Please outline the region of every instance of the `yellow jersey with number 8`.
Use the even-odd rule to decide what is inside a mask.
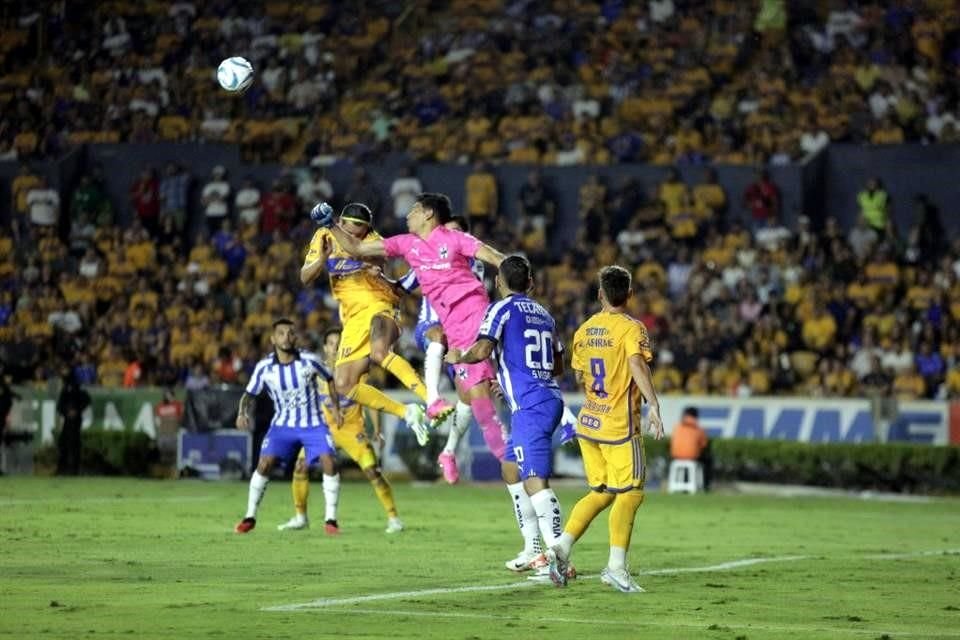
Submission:
[[[606,444],[623,443],[640,431],[640,412],[642,397],[631,375],[628,359],[636,353],[649,363],[653,356],[647,329],[643,323],[623,313],[600,312],[592,316],[579,327],[574,336],[572,354],[572,369],[581,372],[585,390],[585,401],[579,415],[577,430],[578,437]]]
[[[399,298],[387,282],[368,271],[369,263],[354,257],[343,250],[336,238],[328,229],[319,229],[314,234],[305,257],[305,263],[311,262],[320,257],[323,247],[324,237],[330,237],[332,250],[325,267],[329,275],[332,296],[339,302],[341,324],[345,325],[351,316],[378,304],[392,307],[398,303]],[[383,239],[379,234],[371,230],[362,241],[369,242]]]

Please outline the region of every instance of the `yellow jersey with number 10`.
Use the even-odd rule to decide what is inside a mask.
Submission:
[[[646,327],[639,321],[623,313],[599,312],[582,324],[575,333],[572,352],[572,368],[582,373],[586,397],[578,419],[577,436],[609,445],[624,442],[640,431],[640,412],[642,397],[631,375],[628,358],[637,353],[649,363],[653,355]]]
[[[390,285],[367,270],[370,264],[345,252],[329,229],[318,229],[311,240],[304,262],[309,263],[319,258],[322,253],[324,238],[329,237],[331,242],[332,250],[325,267],[329,275],[332,296],[339,302],[341,324],[346,324],[347,320],[359,312],[379,303],[395,307],[399,298]],[[379,234],[371,230],[362,242],[382,240]]]

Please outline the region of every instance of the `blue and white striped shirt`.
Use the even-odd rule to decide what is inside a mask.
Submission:
[[[265,388],[274,405],[274,415],[270,426],[305,428],[324,426],[322,407],[323,399],[315,378],[319,376],[328,381],[332,380],[332,374],[317,355],[307,351],[300,351],[291,363],[281,364],[275,354],[265,357],[257,363],[246,389],[249,395],[259,395]]]
[[[436,324],[440,322],[438,315],[427,300],[426,296],[422,296],[420,310],[418,318],[418,324]],[[408,273],[401,277],[399,281],[400,286],[409,294],[419,288],[419,284],[415,272],[411,269]],[[482,282],[484,277],[484,271],[485,267],[482,261],[475,258],[471,260],[471,269],[476,277]]]

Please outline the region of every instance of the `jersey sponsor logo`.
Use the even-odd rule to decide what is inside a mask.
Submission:
[[[602,420],[596,417],[587,415],[580,415],[580,424],[586,428],[591,429],[598,430],[602,428]]]
[[[365,267],[365,263],[360,260],[349,258],[331,258],[327,260],[327,269],[330,274],[334,276],[339,276],[348,275],[359,272]]]
[[[449,254],[448,249],[446,245],[444,245],[439,248],[439,254],[440,258],[445,260],[448,258]]]

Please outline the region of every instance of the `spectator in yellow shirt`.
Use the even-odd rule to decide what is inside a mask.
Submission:
[[[466,213],[470,218],[471,224],[483,223],[484,228],[488,228],[493,224],[498,212],[498,188],[496,178],[487,164],[482,162],[476,164],[473,171],[467,178],[465,187],[466,193]],[[482,233],[478,228],[478,234]]]
[[[899,400],[914,400],[923,398],[926,392],[926,384],[922,376],[921,377],[913,365],[911,368],[897,374],[893,381],[893,394]]]
[[[687,189],[685,183],[681,180],[679,172],[674,168],[670,168],[666,178],[660,184],[658,188],[658,199],[665,203],[666,209],[668,215],[678,213],[682,210],[684,199]]]
[[[822,303],[818,302],[811,317],[804,321],[802,327],[802,337],[806,346],[814,351],[823,352],[834,343],[837,332],[837,325],[835,319],[827,310]]]

